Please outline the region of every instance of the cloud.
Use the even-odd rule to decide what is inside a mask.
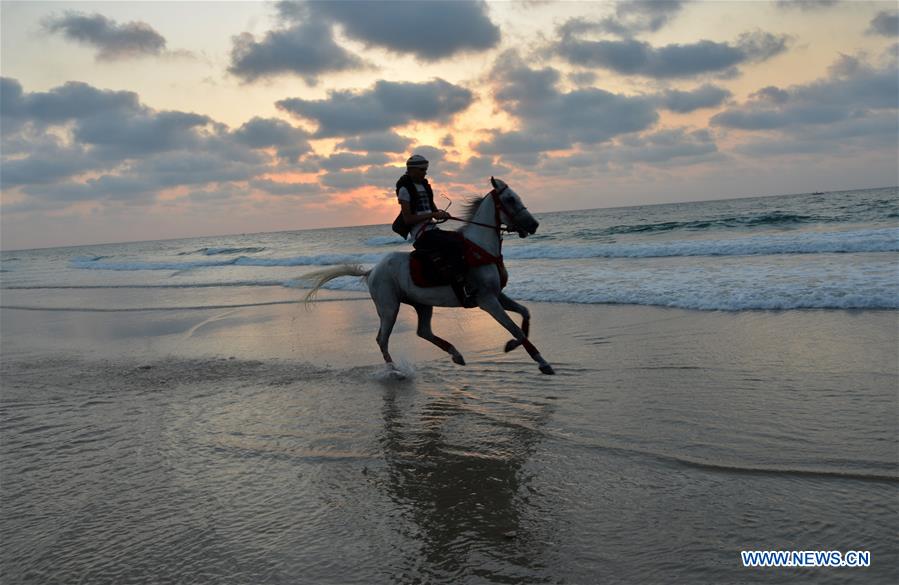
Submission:
[[[27,157],[19,158],[4,158],[2,164],[2,183],[4,189],[25,185],[54,183],[66,178],[83,173],[85,168],[96,168],[98,164],[83,147],[76,145],[61,145],[55,142],[47,142],[43,144],[36,144]]]
[[[166,39],[146,23],[134,21],[122,25],[99,14],[88,15],[77,12],[67,11],[61,16],[51,16],[44,20],[43,25],[46,30],[53,33],[60,33],[67,39],[98,49],[96,59],[102,61],[111,61],[139,57],[160,55],[166,48]]]
[[[281,120],[270,118],[255,117],[243,125],[233,133],[235,139],[239,142],[255,149],[276,147],[279,158],[289,161],[295,161],[302,155],[312,151],[312,146],[308,143],[309,133],[302,129],[293,126]]]
[[[114,115],[124,112],[138,112],[141,108],[137,94],[133,92],[121,91],[100,90],[82,82],[68,82],[61,86],[45,92],[36,92],[25,94],[20,83],[13,78],[0,78],[0,87],[3,97],[0,107],[0,113],[3,117],[5,131],[9,128],[6,124],[10,122],[17,123],[27,119],[40,123],[53,124],[98,115]]]
[[[569,175],[575,168],[580,176],[585,177],[598,172],[608,173],[613,171],[630,169],[635,166],[648,166],[654,168],[668,168],[689,166],[722,159],[724,155],[720,153],[711,133],[706,129],[673,128],[623,136],[607,144],[600,150],[582,150],[560,156],[542,157],[536,167],[536,171],[543,175]]]
[[[750,96],[753,100],[760,101],[766,101],[777,104],[785,103],[789,98],[789,92],[780,88],[773,86],[767,86],[755,92]]]
[[[309,12],[316,17],[339,25],[347,37],[400,54],[410,54],[424,61],[437,61],[463,53],[484,51],[497,46],[500,40],[500,29],[490,21],[486,2],[479,1],[439,0],[416,2],[390,0],[375,2],[370,1],[347,0],[338,2],[311,2],[307,4]],[[282,3],[282,14],[300,19],[303,11],[287,3]]]
[[[654,47],[647,42],[630,39],[618,41],[595,41],[579,39],[572,34],[566,34],[553,46],[552,51],[573,65],[603,68],[627,75],[639,75],[657,79],[686,78],[709,74],[731,77],[737,73],[736,66],[748,63],[765,61],[785,51],[787,47],[787,37],[760,32],[742,34],[736,44],[723,43],[704,40],[690,44],[672,44],[661,47]]]
[[[367,166],[380,165],[387,163],[390,159],[382,153],[373,153],[364,155],[355,153],[345,152],[338,152],[331,155],[320,162],[320,167],[325,170],[332,171],[347,169],[359,168]]]
[[[487,188],[488,182],[490,176],[506,176],[511,175],[513,171],[511,167],[497,162],[494,156],[473,156],[468,159],[462,164],[454,168],[452,172],[448,174],[447,179],[453,182],[471,185],[479,189],[483,188]]]
[[[112,201],[149,202],[155,199],[155,184],[143,177],[115,175],[103,175],[97,178],[92,178],[82,182],[73,182],[58,184],[50,186],[29,186],[24,188],[23,192],[34,198],[45,202],[52,201],[62,206],[81,201]]]
[[[870,151],[874,147],[895,152],[899,130],[899,83],[894,66],[875,67],[856,58],[843,55],[831,66],[827,76],[812,82],[783,89],[768,86],[755,93],[749,101],[729,108],[712,117],[709,124],[724,129],[750,132],[734,150],[742,153],[761,156],[767,152],[785,152],[791,149],[796,153],[825,151],[833,153]],[[781,145],[765,151],[764,142]]]
[[[249,182],[250,187],[264,192],[271,195],[282,196],[307,195],[320,193],[322,190],[321,186],[316,182],[286,182],[274,181],[266,179],[254,179]]]
[[[145,109],[139,112],[86,117],[78,120],[73,128],[73,137],[79,143],[95,147],[96,154],[101,157],[111,159],[122,159],[179,149],[194,149],[202,143],[202,135],[199,131],[213,121],[209,118],[198,114],[174,111],[156,111]]]
[[[801,156],[809,154],[862,154],[869,157],[880,156],[888,156],[899,148],[899,122],[895,113],[883,111],[870,113],[859,119],[850,118],[826,125],[793,126],[778,131],[774,140],[770,134],[754,134],[734,147],[735,152],[759,158],[794,156]]]
[[[596,22],[589,21],[582,19],[570,19],[563,27],[563,33],[594,31],[604,32],[624,37],[630,37],[640,33],[658,31],[679,14],[686,2],[682,0],[630,0],[616,3],[615,17],[608,17]]]
[[[3,157],[0,161],[4,191],[25,200],[4,211],[24,211],[51,208],[59,209],[80,201],[144,203],[154,200],[161,191],[172,188],[191,186],[214,190],[216,185],[250,180],[261,174],[285,168],[261,147],[291,148],[305,144],[307,133],[276,120],[253,119],[235,132],[206,116],[188,112],[154,110],[142,104],[135,93],[101,90],[83,83],[71,82],[44,92],[26,92],[16,79],[2,78]]]
[[[719,106],[732,96],[731,91],[709,84],[705,84],[691,91],[667,90],[660,96],[660,104],[666,109],[680,113],[688,113],[700,109]]]
[[[710,132],[705,129],[689,131],[681,128],[663,130],[632,137],[623,138],[612,152],[611,159],[620,162],[637,162],[657,164],[674,161],[678,164],[691,164],[708,159],[710,155],[716,154],[718,150],[715,142]]]
[[[825,9],[832,7],[838,4],[839,0],[777,0],[776,4],[778,8],[785,9],[795,9],[805,11],[809,11]]]
[[[392,191],[397,180],[406,170],[401,166],[382,166],[380,167],[371,167],[364,171],[350,171],[344,170],[329,172],[322,177],[321,183],[326,186],[338,191],[351,190],[367,186],[372,186],[387,191]]]
[[[389,152],[394,153],[405,152],[408,148],[412,141],[408,138],[399,135],[390,131],[351,137],[340,142],[337,146],[340,149],[355,151],[370,152]]]
[[[369,64],[340,46],[334,40],[330,27],[313,19],[293,26],[268,32],[261,41],[257,42],[251,33],[243,33],[234,37],[229,72],[247,82],[263,78],[286,74],[298,75],[304,79],[308,85],[316,84],[320,76],[327,73],[371,68]]]
[[[596,73],[592,71],[576,71],[568,74],[568,78],[575,86],[590,86],[597,82],[598,77]]]
[[[899,37],[899,11],[887,12],[889,11],[880,11],[871,21],[869,27],[866,32],[871,35],[877,35],[889,37]]]
[[[180,148],[187,148],[199,144],[203,136],[197,131],[211,123],[209,118],[192,113],[156,111],[141,105],[136,93],[101,90],[80,82],[70,82],[45,92],[25,93],[17,79],[2,78],[3,99],[0,114],[4,131],[4,146],[15,143],[16,149],[3,152],[4,183],[8,185],[43,184],[86,173],[107,170],[131,157]],[[29,153],[23,158],[9,156],[23,152]],[[71,136],[67,144],[60,139],[61,135]]]
[[[828,77],[806,84],[791,87],[785,90],[768,86],[756,93],[761,99],[730,108],[714,116],[711,120],[711,125],[744,130],[769,130],[795,126],[828,124],[852,118],[861,119],[873,110],[888,109],[896,110],[899,103],[899,81],[892,67],[877,68],[867,65],[852,57],[843,56],[832,65]]]
[[[520,121],[520,130],[494,133],[489,140],[475,145],[475,149],[482,154],[518,155],[570,148],[572,144],[592,144],[601,143],[620,135],[645,130],[658,121],[652,97],[626,96],[595,88],[588,88],[562,92],[556,87],[561,75],[553,68],[531,69],[515,52],[507,52],[498,59],[493,69],[492,80],[495,85],[494,97],[499,107]]]
[[[179,186],[203,184],[214,182],[249,180],[265,168],[262,165],[263,159],[252,161],[225,161],[214,153],[205,151],[195,152],[174,151],[135,161],[128,170],[135,176],[145,177],[155,190]]]
[[[425,122],[446,122],[454,115],[468,108],[475,98],[469,90],[440,79],[421,83],[379,81],[368,91],[330,91],[326,100],[309,100],[294,98],[277,101],[277,107],[298,117],[314,121],[319,125],[315,134],[318,138],[348,136],[384,131],[416,121]]]

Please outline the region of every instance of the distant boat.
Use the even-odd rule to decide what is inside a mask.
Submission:
[[[815,195],[822,195],[825,193],[820,191],[816,191],[810,194]]]

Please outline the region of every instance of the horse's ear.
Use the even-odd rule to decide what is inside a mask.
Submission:
[[[490,180],[492,185],[494,189],[498,188],[497,182],[493,176],[491,176]]]

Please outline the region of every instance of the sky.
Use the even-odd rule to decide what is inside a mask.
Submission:
[[[394,186],[412,152],[430,159],[429,177],[441,203],[488,192],[490,175],[506,180],[534,212],[812,192],[896,185],[899,127],[899,13],[896,2],[821,0],[753,1],[646,0],[587,2],[518,1],[60,2],[0,1],[0,248],[16,249],[387,223],[398,213]]]

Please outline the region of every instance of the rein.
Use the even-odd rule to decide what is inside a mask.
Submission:
[[[503,231],[510,233],[517,231],[512,229],[507,226],[503,227],[500,221],[500,209],[501,203],[498,197],[501,191],[492,190],[490,193],[493,199],[495,211],[496,219],[495,225],[487,224],[459,218],[451,216],[448,219],[464,223],[495,229],[500,237],[500,241],[502,240],[501,235]]]

